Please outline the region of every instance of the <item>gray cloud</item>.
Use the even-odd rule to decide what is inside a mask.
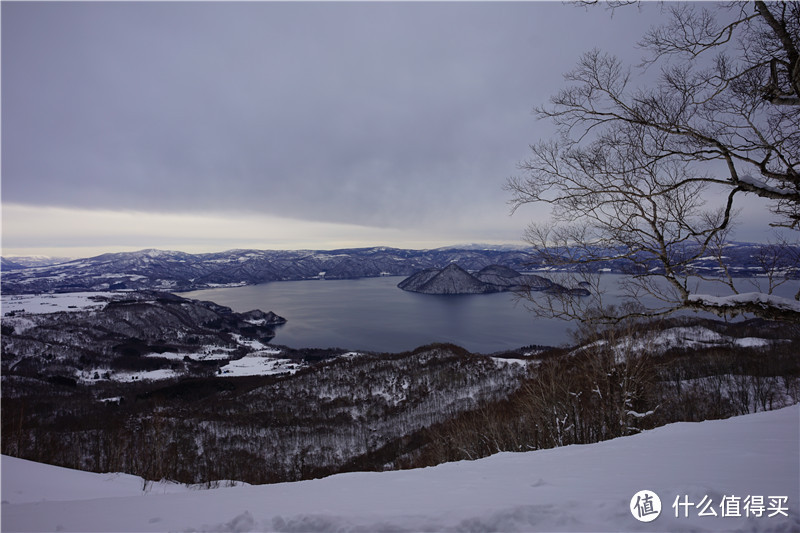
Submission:
[[[601,9],[586,10],[558,3],[4,3],[2,7],[3,201],[19,204],[164,212],[250,212],[308,220],[388,227],[421,226],[446,227],[450,219],[466,225],[475,211],[476,233],[487,234],[488,211],[497,213],[499,227],[507,228],[504,182],[527,153],[527,145],[551,131],[529,113],[563,85],[562,77],[582,52],[596,46],[639,58],[632,46],[652,19],[633,8],[611,17]]]

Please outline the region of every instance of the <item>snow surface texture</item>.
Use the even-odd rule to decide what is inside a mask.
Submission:
[[[143,493],[141,480],[127,475],[85,473],[2,457],[2,531],[679,531],[800,531],[800,405],[719,421],[673,424],[636,435],[590,445],[580,445],[522,453],[502,453],[478,461],[450,463],[420,470],[343,474],[317,480],[269,485],[198,490],[162,483]],[[661,515],[651,523],[638,522],[629,511],[632,495],[643,489],[654,491],[662,501]],[[723,498],[764,496],[763,516],[746,516],[743,505],[739,517],[721,516]],[[676,516],[672,506],[676,498],[699,504],[706,496],[717,516],[699,516],[700,509],[692,507]],[[776,514],[769,497],[787,497]]]
[[[745,348],[767,348],[775,344],[789,341],[784,339],[773,340],[755,337],[737,338],[720,334],[706,327],[700,326],[678,326],[659,331],[647,332],[636,337],[626,337],[612,345],[616,362],[622,363],[631,355],[636,355],[645,353],[651,355],[660,355],[671,349],[690,349],[719,346],[735,346]],[[574,349],[571,354],[577,354],[597,346],[605,345],[607,341],[602,340]]]
[[[783,188],[770,185],[763,181],[749,174],[747,174],[739,177],[739,181],[753,186],[759,189],[765,190],[780,195],[791,196],[797,193],[797,190],[789,187]]]
[[[263,353],[258,352],[246,356],[240,359],[232,361],[220,368],[220,377],[234,377],[260,375],[271,375],[287,373],[293,374],[304,366],[301,362],[289,359],[276,359],[274,354],[280,354],[279,350],[275,351],[267,351]]]
[[[107,304],[109,299],[120,298],[122,293],[100,292],[85,292],[81,293],[26,295],[2,295],[2,314],[11,313],[41,314],[46,313],[98,310],[104,308]]]
[[[689,301],[699,302],[698,303],[722,308],[735,307],[742,304],[759,304],[763,306],[769,306],[777,309],[789,311],[800,312],[800,301],[790,299],[778,296],[765,294],[760,292],[751,292],[719,297],[715,296],[698,294],[689,296]]]

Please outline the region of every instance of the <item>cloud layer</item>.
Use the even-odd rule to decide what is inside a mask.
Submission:
[[[317,3],[253,2],[231,3],[6,3],[2,4],[3,203],[21,206],[228,217],[257,216],[398,230],[473,234],[492,239],[516,239],[527,219],[509,220],[503,184],[526,154],[528,144],[552,133],[548,124],[536,121],[530,112],[563,85],[563,77],[581,53],[595,46],[638,59],[633,45],[650,22],[641,9],[620,10],[613,18],[600,8],[588,11],[559,3]]]

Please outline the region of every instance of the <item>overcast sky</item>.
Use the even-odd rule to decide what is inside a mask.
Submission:
[[[552,2],[480,3],[312,3],[298,2],[182,3],[14,3],[2,2],[2,191],[3,255],[45,254],[71,256],[153,247],[193,252],[245,248],[289,249],[381,245],[422,248],[470,242],[517,243],[530,219],[547,215],[542,209],[521,209],[511,218],[504,184],[527,154],[529,145],[552,134],[551,125],[532,116],[532,107],[546,103],[583,52],[598,47],[636,63],[644,53],[633,45],[660,16],[658,5],[610,11]]]

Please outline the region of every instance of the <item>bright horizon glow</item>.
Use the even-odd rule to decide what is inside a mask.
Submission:
[[[249,212],[233,213],[157,213],[129,210],[116,211],[3,203],[0,209],[2,216],[2,256],[6,258],[40,256],[77,259],[109,253],[155,249],[195,253],[209,253],[240,249],[269,250],[332,250],[346,248],[364,248],[381,246],[409,249],[428,249],[475,244],[492,246],[511,245],[525,246],[522,236],[525,225],[533,219],[542,217],[541,207],[524,206],[515,217],[501,217],[493,208],[481,213],[473,211],[453,217],[447,226],[430,224],[406,228],[375,227],[353,224],[310,221]],[[740,214],[747,220],[758,220],[760,224],[735,225],[730,240],[745,242],[765,242],[784,232],[768,228],[770,213],[765,202],[752,197]],[[475,232],[476,225],[484,227],[483,231]]]
[[[226,214],[148,213],[133,211],[118,211],[3,204],[2,209],[3,240],[2,257],[38,256],[82,258],[113,252],[127,252],[148,249],[174,250],[189,253],[206,253],[240,249],[277,250],[326,250],[380,246],[417,249],[426,249],[478,242],[496,245],[523,244],[522,240],[506,239],[470,239],[455,228],[451,232],[437,228],[435,239],[427,228],[377,228],[352,224],[316,222],[249,213]]]

